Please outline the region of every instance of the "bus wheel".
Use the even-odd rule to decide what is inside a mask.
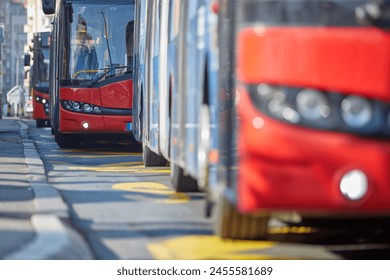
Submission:
[[[143,159],[144,165],[145,167],[156,166],[165,166],[167,162],[165,158],[161,155],[159,155],[150,150],[150,148],[144,145],[143,146]]]
[[[76,148],[80,146],[81,139],[81,135],[75,134],[64,134],[59,132],[55,132],[55,140],[60,148]]]
[[[46,126],[46,121],[45,120],[41,120],[37,119],[36,122],[36,126],[37,128],[41,128]]]
[[[268,223],[269,217],[266,215],[258,216],[247,214],[240,213],[232,202],[228,201],[223,195],[217,202],[215,230],[216,235],[222,238],[233,239],[258,240],[265,239],[267,234],[268,228]]]
[[[191,177],[187,175],[184,175],[183,169],[176,165],[171,166],[171,182],[174,189],[178,192],[197,192],[199,191],[197,181]]]

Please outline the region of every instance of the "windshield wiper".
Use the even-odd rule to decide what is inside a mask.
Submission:
[[[85,85],[87,87],[91,87],[96,83],[107,75],[113,72],[113,70],[127,68],[132,68],[129,66],[113,66],[115,67],[110,67],[107,71],[101,74],[92,80],[86,82],[81,84],[81,85]]]
[[[110,47],[108,37],[108,30],[105,14],[103,10],[102,9],[101,13],[103,17],[104,25],[105,39],[109,57],[110,64],[112,65],[112,59]]]

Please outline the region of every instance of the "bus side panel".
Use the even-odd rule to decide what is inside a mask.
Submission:
[[[185,48],[186,62],[184,72],[187,82],[183,93],[185,96],[182,106],[186,107],[184,111],[186,120],[184,130],[185,136],[182,138],[185,139],[183,154],[185,160],[184,167],[188,174],[194,178],[198,178],[198,151],[199,129],[199,115],[200,107],[203,101],[204,91],[204,78],[205,56],[205,18],[206,14],[204,1],[191,1],[188,6],[188,15],[186,18],[188,29],[185,38]]]
[[[143,106],[144,101],[141,96],[144,85],[145,75],[144,73],[145,69],[145,44],[146,36],[145,38],[146,28],[146,14],[147,4],[148,0],[137,0],[136,4],[135,15],[135,27],[134,34],[135,38],[134,43],[134,65],[133,102],[133,131],[134,137],[138,142],[142,142],[142,130],[143,128],[141,122],[142,122]]]
[[[171,75],[172,86],[171,97],[171,132],[170,154],[171,168],[175,165],[179,166],[183,166],[183,151],[182,153],[183,143],[182,132],[184,119],[183,118],[183,107],[179,105],[182,103],[184,84],[184,75],[182,75],[183,71],[182,67],[184,67],[183,54],[184,50],[183,43],[185,26],[183,25],[184,17],[185,19],[184,13],[187,2],[186,0],[176,0],[172,2],[173,31],[170,38],[170,56],[176,56],[175,62],[171,64],[172,70]]]
[[[169,75],[168,60],[168,38],[169,8],[169,0],[161,0],[161,6],[160,31],[159,54],[159,62],[158,77],[159,99],[158,101],[159,105],[158,116],[159,122],[158,124],[159,128],[159,149],[162,155],[167,159],[169,159],[169,91],[169,83],[168,79]]]
[[[207,64],[208,99],[210,111],[210,141],[209,143],[210,147],[209,158],[208,183],[211,188],[214,188],[217,184],[217,175],[216,168],[219,157],[218,132],[218,110],[219,106],[218,97],[218,73],[219,69],[218,48],[218,34],[217,29],[218,25],[218,17],[215,11],[212,10],[212,5],[218,3],[214,0],[207,0],[206,3],[207,10],[206,39],[206,51],[208,64]]]
[[[148,118],[148,138],[146,142],[151,151],[152,151],[158,155],[160,154],[159,147],[159,129],[158,125],[159,109],[159,89],[158,85],[159,53],[159,47],[160,25],[160,17],[159,19],[160,11],[160,1],[153,1],[151,7],[152,5],[151,13],[149,14],[150,18],[149,36],[148,61],[149,66],[148,79],[148,102],[147,106]]]

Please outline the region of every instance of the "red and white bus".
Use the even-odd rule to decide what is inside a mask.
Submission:
[[[134,19],[134,0],[93,1],[81,0],[68,1],[44,0],[42,4],[44,13],[54,15],[52,35],[50,83],[50,114],[51,124],[56,141],[61,148],[77,147],[80,143],[83,135],[94,134],[132,134],[132,82],[133,78],[132,59],[132,35],[131,24]]]
[[[49,71],[50,59],[49,55],[50,45],[50,32],[36,32],[33,37],[33,63],[30,69],[30,77],[32,96],[32,103],[33,107],[32,118],[36,120],[36,126],[41,127],[50,126],[49,115]]]
[[[224,27],[219,39],[220,45],[229,50],[221,51],[220,116],[220,185],[225,185],[218,204],[217,232],[221,237],[254,239],[266,237],[269,217],[276,217],[290,222],[327,221],[330,228],[337,220],[345,222],[358,221],[362,227],[373,221],[380,225],[379,219],[388,219],[390,215],[390,98],[390,35],[389,31],[388,2],[355,0],[345,1],[293,1],[228,0],[220,2],[221,21]]]

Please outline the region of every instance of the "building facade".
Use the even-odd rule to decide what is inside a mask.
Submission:
[[[17,85],[21,85],[25,90],[25,98],[29,97],[29,68],[24,66],[24,58],[25,54],[31,52],[33,35],[35,32],[50,31],[51,25],[51,18],[43,14],[41,6],[41,0],[0,0],[0,23],[4,23],[4,40],[1,46],[0,73],[0,89],[1,99],[3,106],[0,107],[4,116],[6,113],[6,93],[12,88]]]
[[[24,47],[27,42],[27,37],[24,28],[27,22],[27,13],[25,1],[21,0],[2,0],[0,3],[0,22],[4,24],[4,40],[1,49],[2,55],[1,64],[0,89],[2,93],[2,105],[6,104],[6,93],[13,87],[17,85],[24,85],[24,65],[23,61]],[[5,109],[3,105],[3,111]]]

